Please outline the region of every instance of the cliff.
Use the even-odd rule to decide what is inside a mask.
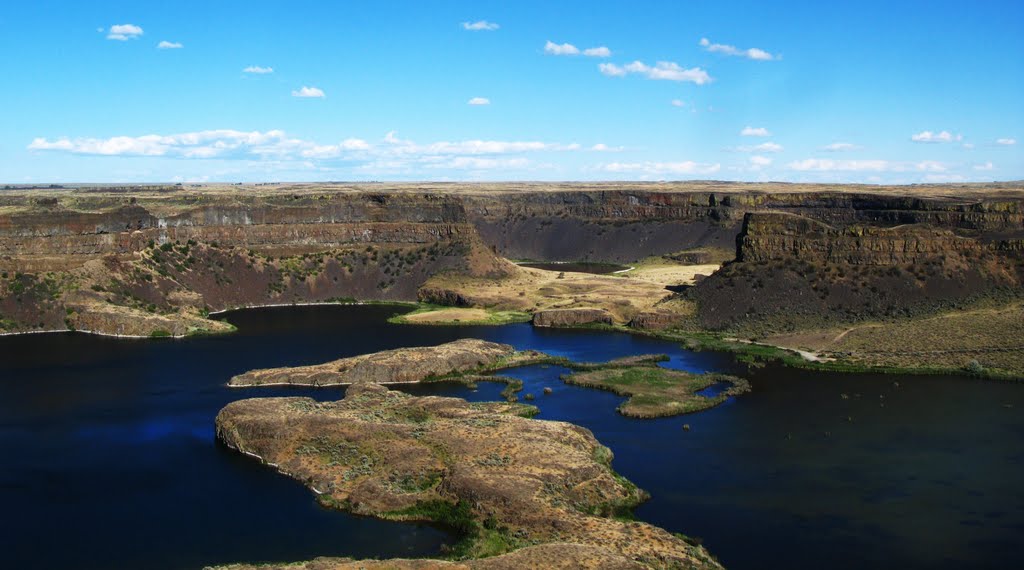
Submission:
[[[429,281],[437,275],[464,277],[482,286],[523,275],[504,259],[632,261],[657,254],[684,261],[709,255],[738,258],[728,276],[718,274],[696,292],[705,325],[719,328],[746,318],[766,293],[764,266],[800,262],[816,267],[913,268],[918,281],[896,278],[895,309],[923,298],[950,300],[1017,285],[1024,232],[1024,188],[1017,184],[878,187],[699,182],[663,184],[339,185],[332,184],[172,187],[88,187],[60,190],[4,190],[0,195],[0,329],[7,331],[82,329],[139,335],[219,330],[204,317],[210,311],[253,305],[357,299],[414,301],[418,298],[458,305],[481,305],[481,295]],[[595,282],[582,296],[567,282],[543,285],[535,302],[500,297],[494,302],[520,310],[553,308],[545,300],[553,290],[569,308],[584,307],[594,295],[589,289],[617,289]],[[607,303],[616,321],[629,321],[665,295],[643,290],[644,302],[628,299]],[[749,273],[751,287],[730,290],[739,302],[710,293]],[[781,287],[803,302],[821,295],[811,284],[810,290]],[[886,280],[861,279],[849,288],[890,287]],[[637,319],[642,326],[671,326],[672,318]],[[859,311],[863,304],[853,303],[844,310]]]
[[[762,334],[881,318],[888,319],[924,315],[960,306],[984,298],[1009,301],[1020,296],[1024,282],[1024,241],[1016,238],[1000,239],[975,229],[922,223],[885,227],[861,224],[835,225],[788,213],[753,213],[746,214],[737,242],[737,259],[700,283],[687,295],[698,302],[700,324],[711,329],[740,329],[749,334]],[[976,226],[982,221],[998,227],[997,235],[1019,235],[1014,217],[971,218]]]

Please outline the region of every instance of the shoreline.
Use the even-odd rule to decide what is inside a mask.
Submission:
[[[288,307],[311,306],[355,306],[378,305],[394,305],[414,307],[419,304],[412,301],[345,301],[343,302],[313,302],[291,303],[280,303],[266,304],[246,305],[213,311],[209,311],[208,315],[218,315],[234,311],[253,309]]]
[[[0,333],[0,337],[37,334],[74,333],[79,332],[92,335],[115,338],[126,339],[154,339],[185,338],[189,336],[198,336],[196,335],[164,336],[155,337],[147,335],[131,335],[111,333],[84,329],[52,329],[50,330],[37,330]],[[211,333],[215,335],[221,333]]]
[[[1024,382],[1024,375],[999,370],[974,373],[959,368],[931,367],[871,366],[830,359],[814,354],[814,358],[807,358],[813,353],[753,341],[729,337],[719,337],[712,333],[670,333],[632,328],[622,325],[607,325],[587,324],[553,328],[583,330],[593,330],[641,335],[677,343],[697,342],[697,348],[683,347],[690,351],[711,350],[733,354],[738,360],[750,363],[780,362],[783,366],[823,372],[930,375],[952,375],[975,379],[986,379],[1000,381]],[[423,304],[407,301],[355,301],[351,302],[326,302],[280,303],[240,306],[209,312],[210,316],[241,310],[271,308],[309,306],[344,306],[393,305],[414,308]],[[81,333],[113,338],[139,340],[181,339],[196,336],[230,334],[236,331],[214,332],[203,332],[194,334],[163,336],[123,335],[83,329],[51,329],[0,333],[0,337],[32,334]],[[444,323],[422,322],[418,323],[395,323],[407,326],[437,326],[456,325],[464,323]],[[344,384],[331,384],[323,387],[348,385]],[[289,383],[273,385],[294,385]]]
[[[73,333],[77,332],[100,336],[127,339],[150,339],[154,340],[167,339],[181,339],[199,336],[209,336],[234,333],[235,330],[221,332],[207,331],[190,334],[159,336],[118,334],[86,329],[66,329],[33,330],[21,331],[0,332],[0,337],[36,334]],[[208,316],[219,315],[235,311],[254,309],[286,307],[313,306],[392,305],[414,307],[416,303],[409,301],[356,301],[352,302],[315,302],[248,305],[208,312]]]

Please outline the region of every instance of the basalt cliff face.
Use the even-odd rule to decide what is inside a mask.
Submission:
[[[348,300],[416,300],[418,286],[428,277],[447,270],[484,276],[502,276],[511,266],[488,250],[467,220],[462,202],[453,196],[403,193],[395,196],[373,192],[202,193],[174,190],[126,192],[73,191],[42,195],[0,194],[0,325],[10,331],[72,329],[133,336],[162,336],[221,330],[224,326],[204,318],[209,312],[243,306]]]
[[[907,196],[908,189],[880,188],[875,192],[857,187],[791,187],[787,185],[747,185],[703,183],[686,185],[687,191],[657,185],[600,190],[589,189],[480,195],[466,197],[468,216],[484,240],[504,256],[514,259],[563,260],[584,260],[628,262],[650,255],[661,255],[701,247],[733,249],[736,237],[743,230],[745,215],[751,212],[780,212],[839,227],[855,225],[885,227],[913,224],[963,233],[972,238],[986,240],[1024,238],[1024,187],[983,192],[967,187],[959,198],[932,192],[932,197]],[[944,188],[945,193],[956,192],[954,188]]]
[[[864,304],[835,303],[792,265],[842,269],[845,274],[884,269],[890,274],[849,283],[847,289],[895,288],[899,293],[878,310],[901,309],[916,300],[961,299],[988,290],[1020,287],[1024,230],[1024,187],[1015,184],[891,188],[703,183],[678,184],[374,185],[350,186],[326,184],[186,187],[127,187],[0,191],[0,327],[7,331],[85,329],[113,334],[184,334],[223,327],[205,318],[206,312],[242,306],[351,299],[414,301],[428,277],[445,272],[500,279],[517,271],[506,259],[629,261],[669,253],[682,260],[712,249],[737,260],[693,290],[702,324],[714,328],[730,327],[761,309],[765,295],[786,293],[791,280],[800,286],[790,300],[815,310],[831,307],[857,312]],[[766,271],[774,271],[786,286],[771,293]],[[466,304],[457,292],[443,291],[427,296]],[[913,278],[892,274],[912,267]],[[784,312],[790,306],[780,302],[769,306]]]
[[[1024,241],[1021,237],[1020,203],[1002,203],[997,211],[926,212],[918,210],[900,214],[911,219],[932,219],[932,223],[918,222],[887,226],[861,221],[828,223],[790,213],[748,212],[737,239],[737,259],[697,285],[689,295],[699,302],[701,325],[717,330],[761,322],[778,331],[875,318],[892,318],[925,314],[987,297],[1006,299],[1020,298],[1024,278]]]

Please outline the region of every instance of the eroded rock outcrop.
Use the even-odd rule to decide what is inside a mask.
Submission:
[[[644,312],[635,316],[629,323],[629,327],[646,330],[664,330],[676,326],[682,321],[682,317],[678,314],[666,312]]]
[[[612,316],[606,311],[602,309],[586,308],[575,308],[571,309],[552,309],[535,312],[532,322],[534,326],[545,327],[566,327],[590,324],[598,324],[611,325],[613,321]]]

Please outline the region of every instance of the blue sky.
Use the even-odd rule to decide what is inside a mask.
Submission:
[[[1024,179],[1024,3],[1020,2],[530,2],[218,2],[17,2],[1,11],[0,183],[71,182],[340,180],[652,180],[701,179],[900,183]]]

